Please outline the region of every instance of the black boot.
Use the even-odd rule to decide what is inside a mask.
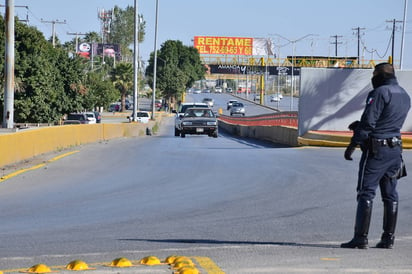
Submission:
[[[383,231],[384,231],[381,237],[381,241],[375,246],[378,248],[385,248],[389,249],[393,248],[394,242],[395,237],[394,236],[397,220],[398,206],[398,202],[386,201],[384,203],[383,227]]]
[[[351,248],[368,249],[368,234],[371,217],[372,209],[373,204],[371,200],[359,200],[358,203],[355,224],[355,229],[354,238],[350,241],[346,243],[342,243],[341,246],[343,248]]]

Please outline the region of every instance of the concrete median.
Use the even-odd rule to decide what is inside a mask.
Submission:
[[[0,134],[0,167],[10,164],[19,162],[48,152],[79,145],[117,138],[126,137],[133,137],[146,135],[146,127],[152,129],[159,121],[151,121],[147,124],[137,123],[95,124],[87,125],[74,125],[56,126],[40,128],[20,130],[16,132]]]

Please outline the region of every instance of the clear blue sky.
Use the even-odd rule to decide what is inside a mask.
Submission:
[[[365,28],[361,31],[362,47],[366,46],[365,58],[386,59],[391,53],[390,41],[392,26],[387,20],[403,20],[404,8],[404,0],[292,0],[288,1],[266,0],[210,0],[206,1],[188,0],[159,0],[158,49],[165,40],[180,40],[186,45],[192,45],[192,38],[197,35],[250,37],[257,38],[270,38],[276,43],[284,44],[286,40],[279,40],[277,34],[294,41],[308,34],[318,35],[296,42],[295,55],[308,55],[335,56],[335,49],[331,36],[339,35],[338,56],[357,56],[357,37],[353,28]],[[98,8],[111,9],[115,5],[122,7],[135,5],[133,0],[27,0],[15,0],[15,4],[28,6],[29,25],[36,26],[47,38],[51,36],[51,25],[42,23],[41,19],[48,21],[57,20],[61,21],[66,20],[67,24],[56,24],[56,32],[61,41],[71,40],[75,36],[68,36],[66,32],[79,32],[100,31],[100,25],[97,15]],[[146,38],[139,48],[143,60],[147,60],[154,47],[155,13],[156,0],[138,0],[139,14],[143,15],[146,22]],[[407,17],[403,65],[404,69],[412,69],[412,2],[409,0]],[[395,59],[399,60],[402,31],[402,23],[398,23],[395,35]],[[280,57],[293,54],[291,45],[280,48]],[[15,8],[20,18],[25,18],[27,12],[25,8]]]

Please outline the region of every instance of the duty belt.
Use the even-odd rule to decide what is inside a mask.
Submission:
[[[372,142],[372,144],[374,144],[382,146],[387,146],[391,147],[400,146],[402,145],[402,140],[398,137],[391,137],[393,138],[379,139],[371,138]]]

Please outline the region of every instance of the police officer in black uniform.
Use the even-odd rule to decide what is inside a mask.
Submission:
[[[393,248],[394,242],[394,234],[397,220],[398,206],[397,179],[401,176],[406,176],[406,174],[400,175],[402,163],[402,144],[400,131],[411,105],[409,95],[397,82],[393,66],[388,63],[382,63],[375,66],[372,79],[373,90],[368,94],[365,108],[360,121],[356,121],[348,127],[354,131],[351,141],[344,154],[345,160],[352,160],[351,156],[358,144],[362,151],[359,167],[357,193],[357,208],[353,240],[341,244],[341,248],[355,248],[364,249],[368,248],[368,234],[373,202],[377,187],[379,186],[384,207],[383,226],[383,233],[380,241],[375,247],[380,248]]]

